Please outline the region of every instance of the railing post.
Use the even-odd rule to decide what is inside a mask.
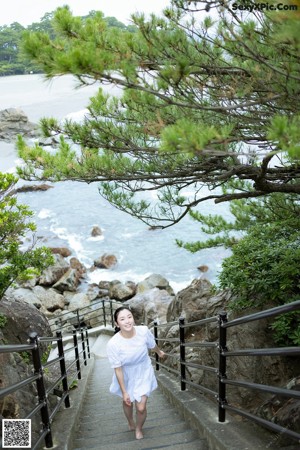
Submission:
[[[73,330],[73,338],[75,354],[76,364],[78,377],[79,381],[81,378],[81,374],[80,361],[79,356],[78,343],[77,334],[77,330]]]
[[[154,322],[154,336],[156,344],[157,346],[158,344],[158,323],[156,319]],[[155,355],[156,364],[155,366],[156,370],[159,370],[160,366],[159,365],[159,358],[156,352]]]
[[[111,320],[112,328],[116,327],[115,326],[114,319],[113,308],[112,304],[112,300],[110,300],[110,308]]]
[[[77,326],[79,330],[80,328],[80,322],[79,309],[76,310],[77,318]]]
[[[106,328],[106,318],[105,303],[103,299],[102,301],[103,317],[104,325]]]
[[[62,338],[62,332],[57,330],[56,335],[58,339],[57,344],[58,350],[58,354],[60,358],[63,357],[59,360],[60,364],[61,375],[65,377],[62,379],[62,383],[63,391],[67,394],[64,401],[66,409],[70,407],[70,401],[68,392],[69,392],[67,376],[65,360],[64,354],[64,350]]]
[[[186,390],[186,381],[185,383],[186,376],[185,355],[185,334],[184,323],[185,321],[183,317],[179,318],[179,328],[180,348],[180,363],[181,383],[181,389],[182,391]]]
[[[85,344],[84,337],[83,328],[80,328],[81,337],[82,345],[83,356],[84,362],[85,367],[87,364],[86,352],[85,348]]]
[[[218,418],[219,422],[225,422],[226,415],[226,411],[223,405],[227,403],[226,398],[226,384],[222,381],[226,376],[226,357],[223,352],[227,350],[227,328],[223,327],[222,324],[227,322],[227,313],[223,311],[219,313],[219,390],[218,401],[219,405],[218,414]]]
[[[29,336],[30,340],[30,343],[35,345],[34,349],[32,349],[32,357],[35,374],[39,374],[39,377],[36,381],[39,404],[43,403],[43,407],[41,409],[41,418],[44,430],[48,430],[48,432],[45,436],[45,440],[46,448],[50,448],[53,447],[53,443],[50,422],[47,400],[46,388],[45,387],[41,360],[38,340],[38,336],[36,332],[32,332]]]
[[[85,334],[87,346],[87,350],[89,360],[90,358],[90,350],[89,341],[88,330],[86,327]]]

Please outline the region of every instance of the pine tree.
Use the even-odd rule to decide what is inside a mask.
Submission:
[[[27,33],[24,42],[24,50],[42,68],[47,78],[72,73],[81,85],[98,82],[99,90],[88,106],[89,114],[80,125],[69,120],[62,124],[53,118],[43,119],[41,125],[46,136],[60,134],[60,141],[57,151],[48,151],[37,145],[30,149],[20,137],[18,145],[20,155],[28,165],[18,173],[27,179],[70,180],[100,183],[100,193],[117,207],[134,215],[150,225],[166,227],[178,222],[193,208],[209,198],[219,202],[268,196],[272,193],[300,194],[299,144],[300,136],[299,91],[299,58],[300,38],[295,31],[299,13],[292,8],[295,1],[286,3],[291,9],[282,11],[249,11],[252,0],[242,3],[248,10],[235,9],[230,2],[212,2],[210,12],[207,2],[174,0],[162,17],[151,16],[147,21],[143,14],[134,15],[133,20],[138,32],[133,33],[120,28],[109,28],[100,12],[83,21],[72,15],[68,7],[58,8],[53,21],[56,37],[53,41],[46,33]],[[143,199],[142,191],[158,190],[158,204],[153,205]],[[104,92],[100,84],[111,84],[120,87],[119,95],[112,96]],[[209,195],[202,195],[203,186],[209,187]]]

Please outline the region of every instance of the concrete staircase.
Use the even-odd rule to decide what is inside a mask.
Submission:
[[[153,392],[147,403],[148,416],[144,428],[144,439],[136,441],[134,432],[128,431],[127,422],[123,413],[121,399],[108,393],[112,375],[112,371],[106,358],[95,359],[95,365],[88,382],[85,392],[81,414],[72,441],[72,450],[86,450],[90,449],[99,450],[143,450],[165,449],[174,450],[208,450],[206,439],[201,438],[198,433],[189,426],[161,392],[159,388]]]

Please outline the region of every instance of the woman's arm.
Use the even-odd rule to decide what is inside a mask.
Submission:
[[[127,393],[124,381],[124,379],[122,367],[118,367],[114,369],[115,371],[116,377],[118,381],[122,393],[123,399],[123,400],[129,407],[131,404],[131,402],[129,394]]]
[[[154,351],[160,358],[162,358],[166,357],[165,353],[156,345],[155,347],[150,350]]]

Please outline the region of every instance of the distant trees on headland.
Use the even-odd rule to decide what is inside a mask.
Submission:
[[[41,68],[33,61],[21,51],[20,44],[24,31],[43,32],[55,38],[56,35],[51,22],[53,18],[54,13],[54,12],[47,13],[42,17],[40,22],[35,22],[26,27],[23,26],[17,22],[14,22],[9,25],[0,26],[0,76],[16,75],[20,74],[37,73],[41,73]],[[114,17],[106,17],[104,19],[110,27],[114,27],[130,31],[134,31],[135,27],[131,25],[127,26],[120,22]],[[95,11],[91,11],[87,16],[82,17],[83,20],[96,14]]]

